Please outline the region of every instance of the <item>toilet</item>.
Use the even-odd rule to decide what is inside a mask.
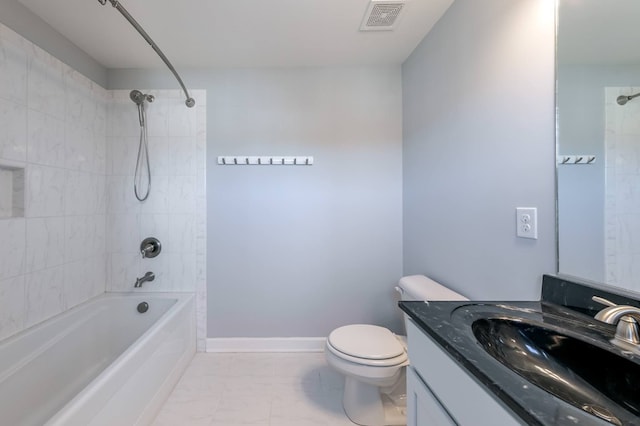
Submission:
[[[405,337],[396,335],[386,328],[374,325],[362,324],[354,324],[340,327],[331,332],[325,343],[325,354],[327,362],[330,366],[345,376],[343,403],[345,413],[354,423],[365,426],[393,426],[406,425],[406,368],[409,364]],[[465,301],[469,299],[422,275],[413,275],[401,278],[396,289],[400,294],[401,300],[440,301]],[[405,314],[405,323],[408,318]]]

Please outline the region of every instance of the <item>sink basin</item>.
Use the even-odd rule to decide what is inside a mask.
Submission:
[[[527,380],[566,402],[613,424],[622,425],[621,419],[640,416],[640,365],[615,353],[559,331],[539,323],[524,321],[512,318],[480,318],[472,322],[472,331],[477,341],[485,351],[502,364]]]

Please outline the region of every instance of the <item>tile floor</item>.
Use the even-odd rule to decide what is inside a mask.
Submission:
[[[197,353],[151,426],[353,426],[342,410],[343,378],[327,366],[323,353]]]

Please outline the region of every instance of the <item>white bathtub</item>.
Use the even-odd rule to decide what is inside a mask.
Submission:
[[[0,423],[8,425],[79,425],[144,425],[150,422],[195,353],[195,326],[194,299],[192,294],[138,294],[106,294],[82,304],[41,324],[0,342]],[[146,301],[150,307],[146,313],[138,313],[137,305]]]

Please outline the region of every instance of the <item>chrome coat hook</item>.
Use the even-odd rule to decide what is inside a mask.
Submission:
[[[239,156],[217,156],[217,164],[222,165],[245,165],[249,166],[260,165],[291,165],[302,166],[304,165],[309,166],[314,164],[314,156],[252,156],[243,155]]]
[[[588,154],[576,154],[572,155],[557,155],[557,165],[582,165],[595,164],[597,157],[596,155]]]

